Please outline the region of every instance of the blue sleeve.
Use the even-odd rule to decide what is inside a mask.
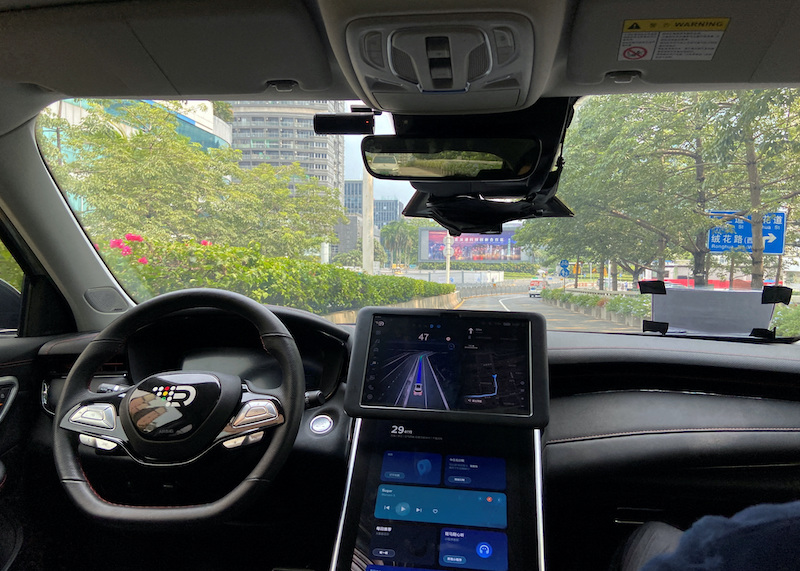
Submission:
[[[675,552],[656,557],[642,567],[641,571],[793,571],[800,569],[800,501],[784,504],[764,504],[745,509],[730,518],[718,516],[706,516],[697,521],[683,536]]]

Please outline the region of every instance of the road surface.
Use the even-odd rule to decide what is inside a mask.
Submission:
[[[459,309],[506,311],[529,311],[542,314],[546,318],[548,330],[561,330],[599,332],[635,333],[642,333],[639,329],[622,324],[595,318],[545,303],[539,298],[531,298],[526,294],[507,294],[501,295],[475,297],[466,299]]]
[[[380,384],[376,387],[375,402],[391,404],[398,407],[406,408],[448,410],[449,407],[435,369],[430,360],[431,352],[413,352],[409,351],[401,354],[388,361],[382,368],[380,372]]]

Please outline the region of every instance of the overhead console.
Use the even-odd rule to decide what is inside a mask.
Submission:
[[[359,312],[344,409],[357,419],[346,494],[332,570],[383,571],[393,569],[432,571],[459,569],[506,571],[510,569],[544,569],[542,503],[541,429],[547,423],[549,406],[544,320],[539,314],[366,308]]]
[[[401,16],[355,20],[346,27],[347,50],[360,85],[379,108],[412,113],[434,113],[508,111],[524,107],[531,84],[534,50],[534,29],[528,19],[516,14],[485,14],[475,13],[426,16]]]

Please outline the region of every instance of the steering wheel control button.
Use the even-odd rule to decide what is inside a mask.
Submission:
[[[107,451],[113,450],[117,448],[118,444],[114,442],[100,438],[83,434],[79,434],[79,439],[80,443],[91,447]]]
[[[334,425],[334,421],[330,416],[323,414],[315,416],[310,423],[310,430],[314,433],[320,435],[326,434],[331,431]]]
[[[244,404],[230,425],[234,428],[238,428],[247,427],[252,425],[271,424],[280,418],[276,405],[270,400],[253,400]]]
[[[258,443],[264,438],[264,431],[259,431],[248,435],[245,435],[223,441],[223,446],[229,449],[237,448],[243,445],[248,445]]]
[[[239,447],[245,442],[246,436],[241,436],[231,439],[227,440],[223,442],[223,446],[229,449],[231,449]]]
[[[70,418],[70,421],[77,424],[81,424],[98,428],[113,430],[116,426],[115,415],[115,410],[112,404],[102,403],[104,404],[94,404],[83,406],[74,412]]]

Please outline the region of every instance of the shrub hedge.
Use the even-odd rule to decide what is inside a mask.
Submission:
[[[617,313],[645,318],[650,315],[651,307],[651,301],[649,296],[634,296],[622,295],[602,296],[590,294],[571,293],[559,288],[547,288],[542,293],[542,298],[574,304],[584,307],[604,307],[608,310]],[[800,324],[800,316],[797,320]]]
[[[409,301],[414,298],[442,295],[455,291],[455,285],[434,283],[402,277],[360,274],[346,269],[302,259],[268,258],[261,255],[259,244],[252,244],[246,248],[211,244],[206,241],[160,242],[145,240],[140,236],[129,234],[123,239],[112,239],[97,248],[109,266],[132,297],[143,300],[165,292],[194,287],[208,287],[224,289],[244,294],[262,303],[288,306],[322,314],[374,305],[387,305]]]
[[[772,327],[776,328],[776,334],[781,337],[795,337],[800,336],[800,304],[791,304],[787,306],[780,304],[776,306],[771,325]]]

